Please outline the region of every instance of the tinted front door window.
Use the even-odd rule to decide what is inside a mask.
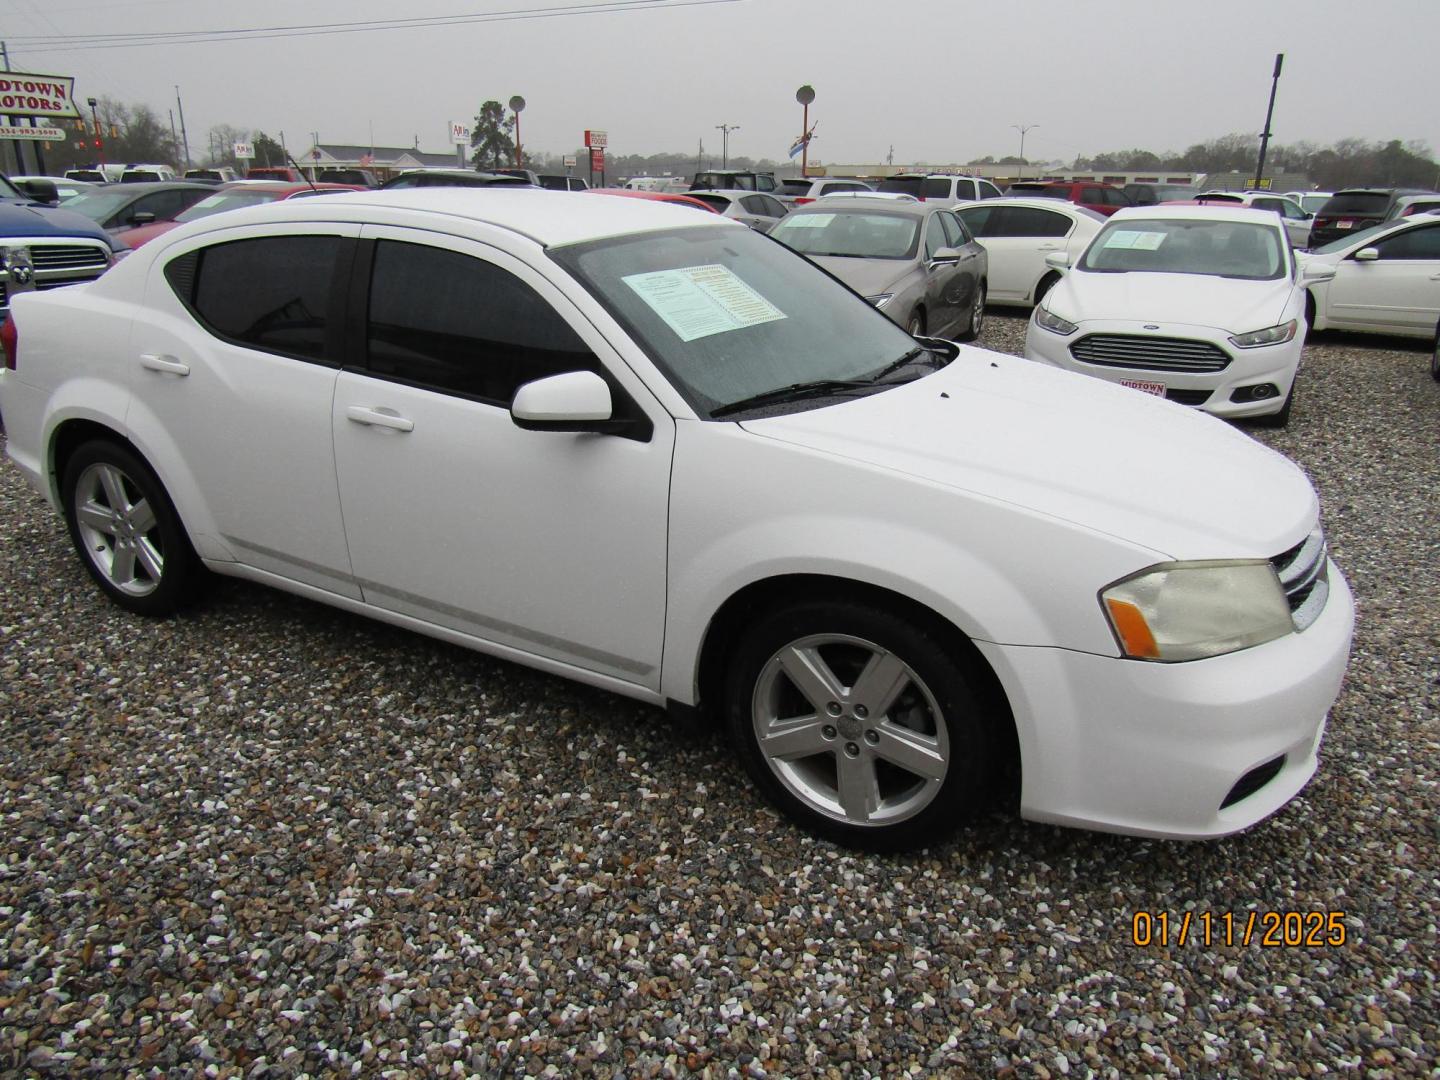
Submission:
[[[448,250],[381,239],[376,246],[367,332],[369,369],[376,374],[507,406],[520,384],[550,375],[595,367],[595,358],[553,308],[516,276],[480,259]]]

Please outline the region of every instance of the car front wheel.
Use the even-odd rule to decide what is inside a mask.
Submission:
[[[71,538],[88,572],[112,600],[128,610],[145,615],[169,615],[185,601],[199,573],[199,564],[160,481],[143,461],[121,445],[106,441],[93,441],[78,447],[66,466],[62,490],[64,510]]]
[[[855,603],[812,601],[776,610],[751,627],[731,664],[727,697],[729,733],[754,781],[781,811],[808,830],[848,846],[873,850],[907,850],[943,837],[983,804],[995,768],[993,741],[981,710],[948,639],[886,610]]]
[[[1440,324],[1437,324],[1436,334],[1431,356],[1430,367],[1431,377],[1440,382]]]

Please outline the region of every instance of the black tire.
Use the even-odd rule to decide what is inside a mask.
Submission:
[[[1041,305],[1048,293],[1060,279],[1058,274],[1054,273],[1049,273],[1036,286],[1034,302],[1036,307]]]
[[[877,851],[909,850],[943,839],[988,802],[996,776],[1003,775],[1000,742],[957,655],[961,655],[944,629],[861,602],[802,601],[770,612],[749,626],[735,651],[726,678],[726,725],[732,742],[754,782],[777,809],[802,828],[848,847]],[[800,670],[825,672],[811,684],[823,694],[826,685],[840,685],[844,702],[822,707],[789,676],[784,661],[805,655],[812,649],[818,664]],[[843,803],[842,768],[848,777],[866,776],[848,791],[867,791],[861,816],[850,813]],[[861,700],[885,701],[880,719],[867,715]],[[782,732],[804,740],[786,747],[769,739]],[[905,761],[924,759],[919,769],[895,762],[897,749]],[[762,749],[760,731],[767,730],[770,749]],[[874,670],[874,680],[860,679],[861,670]]]
[[[1433,379],[1440,382],[1440,324],[1437,324],[1435,340],[1432,349],[1430,364],[1430,372]]]
[[[986,292],[985,286],[982,282],[977,285],[976,294],[970,312],[968,322],[960,337],[961,341],[973,341],[978,339],[983,329]]]
[[[925,316],[923,310],[918,308],[911,313],[906,325],[907,332],[913,337],[919,337],[925,335]]]
[[[111,600],[129,611],[148,616],[169,615],[184,605],[194,594],[202,569],[167,493],[149,466],[130,450],[112,441],[96,440],[79,446],[65,468],[61,491],[63,508],[71,539],[87,571]]]

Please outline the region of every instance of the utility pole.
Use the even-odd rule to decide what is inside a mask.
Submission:
[[[188,145],[188,134],[186,130],[185,121],[183,111],[183,103],[181,100],[178,84],[175,86],[182,141],[185,167],[188,169],[191,164],[191,160]]]
[[[696,173],[703,171],[703,157],[704,153],[703,146],[703,139],[699,139],[698,143],[696,165]]]
[[[25,170],[24,160],[22,154],[22,141],[16,138],[12,142],[16,163],[16,174],[24,174]],[[5,42],[0,42],[0,61],[3,61],[4,71],[11,71],[7,48]],[[15,118],[7,115],[2,118],[6,125],[13,123]]]
[[[1023,179],[1025,166],[1024,147],[1025,136],[1028,131],[1041,125],[1035,124],[1027,125],[1012,125],[1012,129],[1017,130],[1020,134],[1020,146],[1019,155],[1020,159],[1018,179]]]
[[[720,124],[715,128],[722,131],[722,169],[728,168],[728,137],[730,132],[741,129],[739,125]]]
[[[1281,74],[1284,57],[1284,53],[1276,55],[1272,77],[1272,84],[1264,127],[1262,132],[1254,186],[1260,189],[1263,174],[1269,139],[1271,138],[1271,123],[1278,85],[1278,80]]]

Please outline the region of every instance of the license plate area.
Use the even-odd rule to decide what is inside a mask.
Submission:
[[[1166,395],[1166,386],[1161,383],[1141,380],[1121,379],[1119,384],[1162,398]]]
[[[1336,223],[1336,228],[1347,230],[1352,228],[1355,224],[1353,220],[1341,220]]]

